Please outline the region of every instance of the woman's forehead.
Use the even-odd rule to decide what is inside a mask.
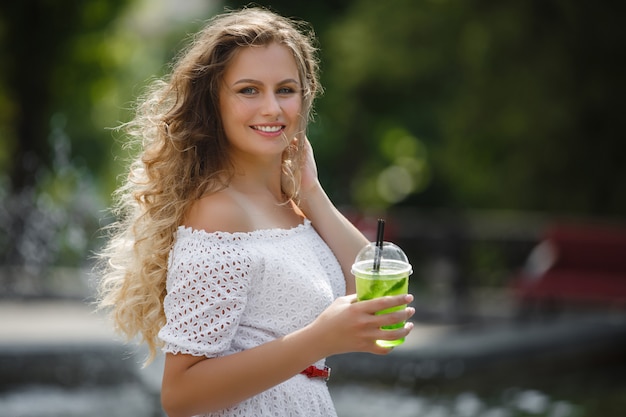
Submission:
[[[233,83],[240,79],[250,79],[262,81],[276,80],[277,79],[282,80],[292,78],[299,81],[299,73],[297,64],[292,52],[287,46],[276,43],[260,46],[248,46],[240,47],[233,56],[225,71],[224,78],[227,83]]]

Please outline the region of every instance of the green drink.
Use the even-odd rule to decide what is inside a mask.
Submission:
[[[374,257],[376,253],[376,248],[374,244],[370,244],[361,250],[352,267],[352,271],[355,276],[357,300],[362,301],[387,296],[407,294],[409,277],[412,272],[411,266],[402,250],[392,243],[384,242],[381,254],[380,263],[377,272],[374,266]],[[394,340],[378,340],[377,345],[385,347],[392,347],[403,343],[405,338]],[[380,311],[375,314],[385,314],[404,309],[407,305],[402,305]],[[404,326],[404,322],[382,327],[382,329],[389,330],[397,329]]]

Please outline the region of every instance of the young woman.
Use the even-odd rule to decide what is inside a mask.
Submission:
[[[390,331],[379,327],[407,320],[415,311],[410,307],[391,314],[375,315],[377,311],[413,301],[410,295],[390,297],[356,303],[350,265],[367,240],[332,204],[318,181],[313,152],[305,134],[314,97],[319,92],[318,69],[312,35],[302,25],[262,9],[254,8],[225,13],[211,20],[179,58],[167,80],[156,84],[140,105],[135,119],[127,125],[130,134],[141,142],[141,154],[131,167],[127,183],[118,191],[120,220],[102,257],[107,263],[101,286],[101,306],[111,308],[117,328],[131,338],[140,334],[154,355],[160,346],[166,354],[162,388],[162,404],[169,416],[335,416],[326,381],[325,356],[354,351],[387,354],[389,349],[377,346],[375,340],[405,337],[413,327],[409,321],[404,328]]]

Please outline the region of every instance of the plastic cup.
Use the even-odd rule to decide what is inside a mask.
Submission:
[[[364,247],[358,254],[352,267],[352,272],[355,277],[357,301],[361,301],[373,299],[385,296],[407,294],[409,277],[412,272],[412,268],[405,253],[395,244],[388,242],[383,242],[382,249],[378,248],[375,243],[371,243]],[[393,347],[404,343],[404,338],[394,340],[377,340],[377,345],[385,347]],[[385,314],[404,309],[407,305],[402,305],[380,311],[375,314]],[[381,327],[385,330],[391,330],[403,327],[406,322]],[[380,250],[379,268],[375,271],[375,258]]]

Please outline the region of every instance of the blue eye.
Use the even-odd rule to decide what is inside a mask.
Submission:
[[[256,88],[252,87],[245,87],[241,89],[238,91],[242,94],[247,95],[251,95],[256,93],[257,92]]]
[[[282,87],[277,90],[278,95],[279,94],[285,95],[287,94],[291,94],[295,93],[295,90],[293,88],[289,87]]]

